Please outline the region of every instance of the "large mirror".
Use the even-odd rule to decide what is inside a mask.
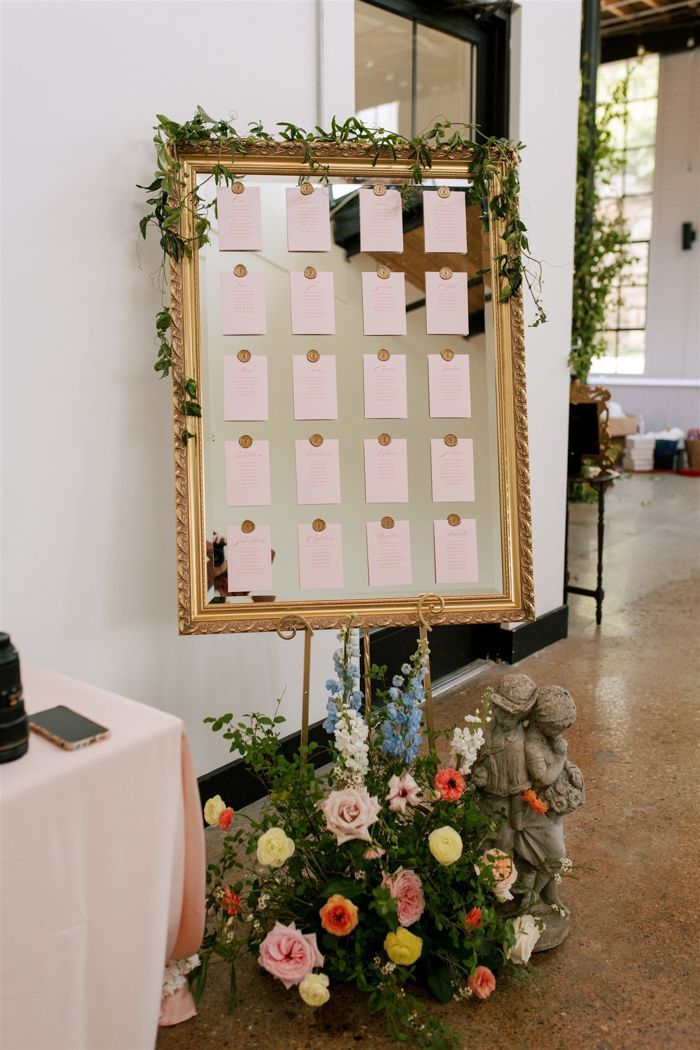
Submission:
[[[365,626],[417,623],[419,614],[443,623],[506,621],[533,615],[521,305],[517,297],[505,304],[492,291],[493,256],[498,252],[497,230],[482,223],[483,206],[468,202],[469,158],[435,160],[422,186],[402,195],[408,162],[400,159],[374,164],[360,149],[325,158],[323,180],[311,177],[298,148],[267,146],[236,160],[236,184],[216,186],[211,167],[222,162],[205,154],[181,156],[188,186],[219,200],[207,245],[172,268],[173,346],[185,374],[197,380],[202,411],[193,439],[182,445],[176,398],[176,447],[180,624],[183,633],[275,629],[291,618],[315,627],[334,626],[352,614]]]

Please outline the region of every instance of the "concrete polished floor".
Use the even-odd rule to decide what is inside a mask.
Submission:
[[[574,862],[574,875],[563,883],[562,896],[573,909],[572,932],[563,946],[535,957],[533,978],[527,986],[505,979],[489,1002],[434,1006],[445,1020],[463,1033],[464,1046],[476,1050],[505,1046],[515,1050],[693,1050],[700,1047],[698,936],[698,786],[699,781],[698,705],[700,674],[700,481],[688,477],[642,475],[620,481],[607,496],[606,597],[602,627],[596,630],[593,599],[571,596],[569,637],[517,665],[539,684],[556,683],[568,688],[578,704],[578,723],[568,732],[569,754],[585,773],[587,804],[567,820],[567,852]],[[197,1018],[176,1028],[160,1030],[157,1050],[254,1050],[334,1050],[365,1045],[380,1050],[395,1046],[380,1022],[367,1016],[363,998],[339,988],[328,1006],[312,1014],[294,993],[263,977],[253,959],[239,964],[240,1009],[231,1015],[227,1010],[224,966],[215,967]],[[575,505],[570,516],[571,573],[585,586],[594,582],[595,506]],[[438,724],[450,725],[476,706],[486,685],[496,683],[510,667],[490,664],[477,679],[438,702]]]

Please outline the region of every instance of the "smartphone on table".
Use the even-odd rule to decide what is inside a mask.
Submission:
[[[63,705],[59,705],[28,716],[31,729],[64,749],[73,750],[110,737],[110,730]]]

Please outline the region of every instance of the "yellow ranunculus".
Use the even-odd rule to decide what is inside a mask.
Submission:
[[[219,818],[221,814],[227,807],[221,796],[217,795],[207,801],[204,807],[204,817],[205,821],[210,827],[214,827],[218,825]]]
[[[259,839],[257,845],[257,860],[262,864],[274,868],[280,867],[295,853],[295,845],[292,839],[288,837],[281,827],[273,827],[264,833]]]
[[[447,866],[457,861],[461,857],[463,849],[463,842],[458,832],[450,826],[444,826],[431,832],[429,839],[429,849],[434,858],[442,865]]]
[[[421,956],[423,940],[402,926],[397,931],[388,933],[384,942],[384,948],[391,961],[399,965],[411,965]]]
[[[314,1007],[318,1007],[323,1005],[330,999],[330,993],[328,989],[329,979],[327,975],[323,973],[314,973],[312,972],[305,975],[299,985],[299,993],[304,1002],[308,1005]]]

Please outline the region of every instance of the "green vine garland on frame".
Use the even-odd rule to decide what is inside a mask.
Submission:
[[[216,199],[206,200],[199,191],[212,178],[216,186],[233,183],[237,177],[230,165],[261,141],[278,140],[302,144],[309,173],[300,177],[300,183],[315,177],[321,183],[328,183],[328,169],[313,156],[316,145],[364,142],[374,165],[384,156],[396,159],[398,149],[406,149],[411,160],[409,176],[400,188],[405,199],[423,180],[425,172],[432,167],[432,151],[438,149],[448,154],[470,150],[470,184],[467,190],[467,203],[480,205],[484,225],[488,223],[489,213],[503,222],[503,251],[493,258],[500,282],[499,301],[506,302],[525,284],[535,304],[534,328],[547,320],[540,297],[541,265],[530,253],[526,229],[518,214],[519,179],[515,160],[523,146],[501,138],[485,136],[475,129],[480,141],[465,136],[472,126],[444,121],[436,123],[429,131],[409,139],[381,128],[371,128],[352,116],[341,124],[334,117],[329,131],[317,126],[310,132],[289,122],[278,122],[276,136],[266,131],[260,122],[250,124],[248,135],[240,135],[229,121],[212,119],[199,105],[193,118],[182,124],[158,114],[154,138],[158,170],[149,186],[138,186],[149,194],[147,202],[151,209],[138,223],[144,240],[151,225],[159,231],[164,266],[168,258],[176,262],[209,243],[210,211]],[[185,418],[201,416],[196,380],[180,375],[173,359],[170,333],[173,318],[165,301],[156,316],[157,357],[154,369],[162,377],[172,373]],[[219,149],[219,162],[212,168],[211,175],[192,191],[186,192],[178,152],[205,144]],[[505,176],[501,178],[500,192],[488,199],[490,183],[498,172],[497,160],[505,161]],[[194,233],[188,240],[179,233],[182,214],[189,213]],[[186,427],[181,435],[184,443],[194,436]]]

